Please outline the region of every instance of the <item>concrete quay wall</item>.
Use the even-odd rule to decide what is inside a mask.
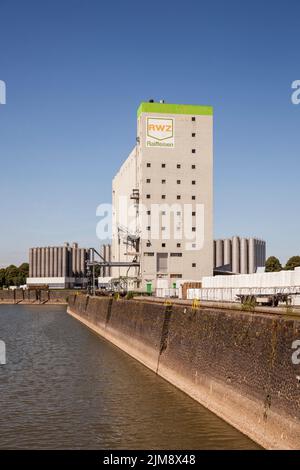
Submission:
[[[222,310],[200,307],[196,309],[186,305],[171,305],[146,301],[124,300],[115,300],[111,298],[98,298],[81,295],[70,295],[67,312],[98,334],[120,348],[219,416],[267,449],[300,449],[300,365],[293,364],[292,359],[293,350],[292,345],[295,340],[300,340],[300,320],[296,318],[241,311]]]
[[[62,304],[66,305],[68,303],[68,299],[70,295],[74,295],[74,290],[30,290],[17,289],[13,290],[0,290],[0,304],[16,304],[20,303],[25,304]]]

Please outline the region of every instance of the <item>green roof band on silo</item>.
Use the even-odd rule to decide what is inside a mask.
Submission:
[[[174,114],[200,115],[213,115],[213,106],[190,105],[172,104],[167,103],[147,102],[142,102],[139,107],[137,111],[138,118],[142,112],[148,113]]]

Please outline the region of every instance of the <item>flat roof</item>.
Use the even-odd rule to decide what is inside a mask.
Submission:
[[[213,107],[211,106],[194,105],[176,104],[163,103],[153,102],[142,102],[138,108],[137,113],[138,118],[141,113],[145,113],[176,114],[199,115],[213,115]]]

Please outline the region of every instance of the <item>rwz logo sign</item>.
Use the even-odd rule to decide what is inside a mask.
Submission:
[[[174,119],[170,118],[147,118],[146,147],[152,147],[154,146],[159,147],[174,147]]]

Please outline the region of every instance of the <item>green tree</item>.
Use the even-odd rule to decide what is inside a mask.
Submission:
[[[19,273],[19,278],[20,284],[18,285],[23,285],[26,283],[26,279],[29,275],[29,264],[27,263],[22,263],[19,267],[18,269]]]
[[[6,268],[4,268],[0,269],[0,288],[12,286],[11,285],[17,286],[24,285],[29,274],[29,264],[27,263],[23,263],[18,267],[14,266],[16,265],[11,265]]]
[[[294,270],[296,267],[300,267],[300,256],[293,256],[288,260],[284,269],[287,270]]]
[[[0,268],[0,288],[3,288],[5,285],[5,280],[6,282],[5,275],[6,271],[3,267],[1,270]]]
[[[278,258],[274,256],[270,256],[266,261],[265,266],[265,272],[278,272],[282,270],[282,266]]]
[[[19,267],[18,269],[22,272],[28,276],[29,272],[29,264],[27,263],[22,263]]]
[[[19,272],[18,268],[14,265],[10,265],[10,266],[6,268],[5,273],[5,282],[6,286],[20,285],[19,282]]]

